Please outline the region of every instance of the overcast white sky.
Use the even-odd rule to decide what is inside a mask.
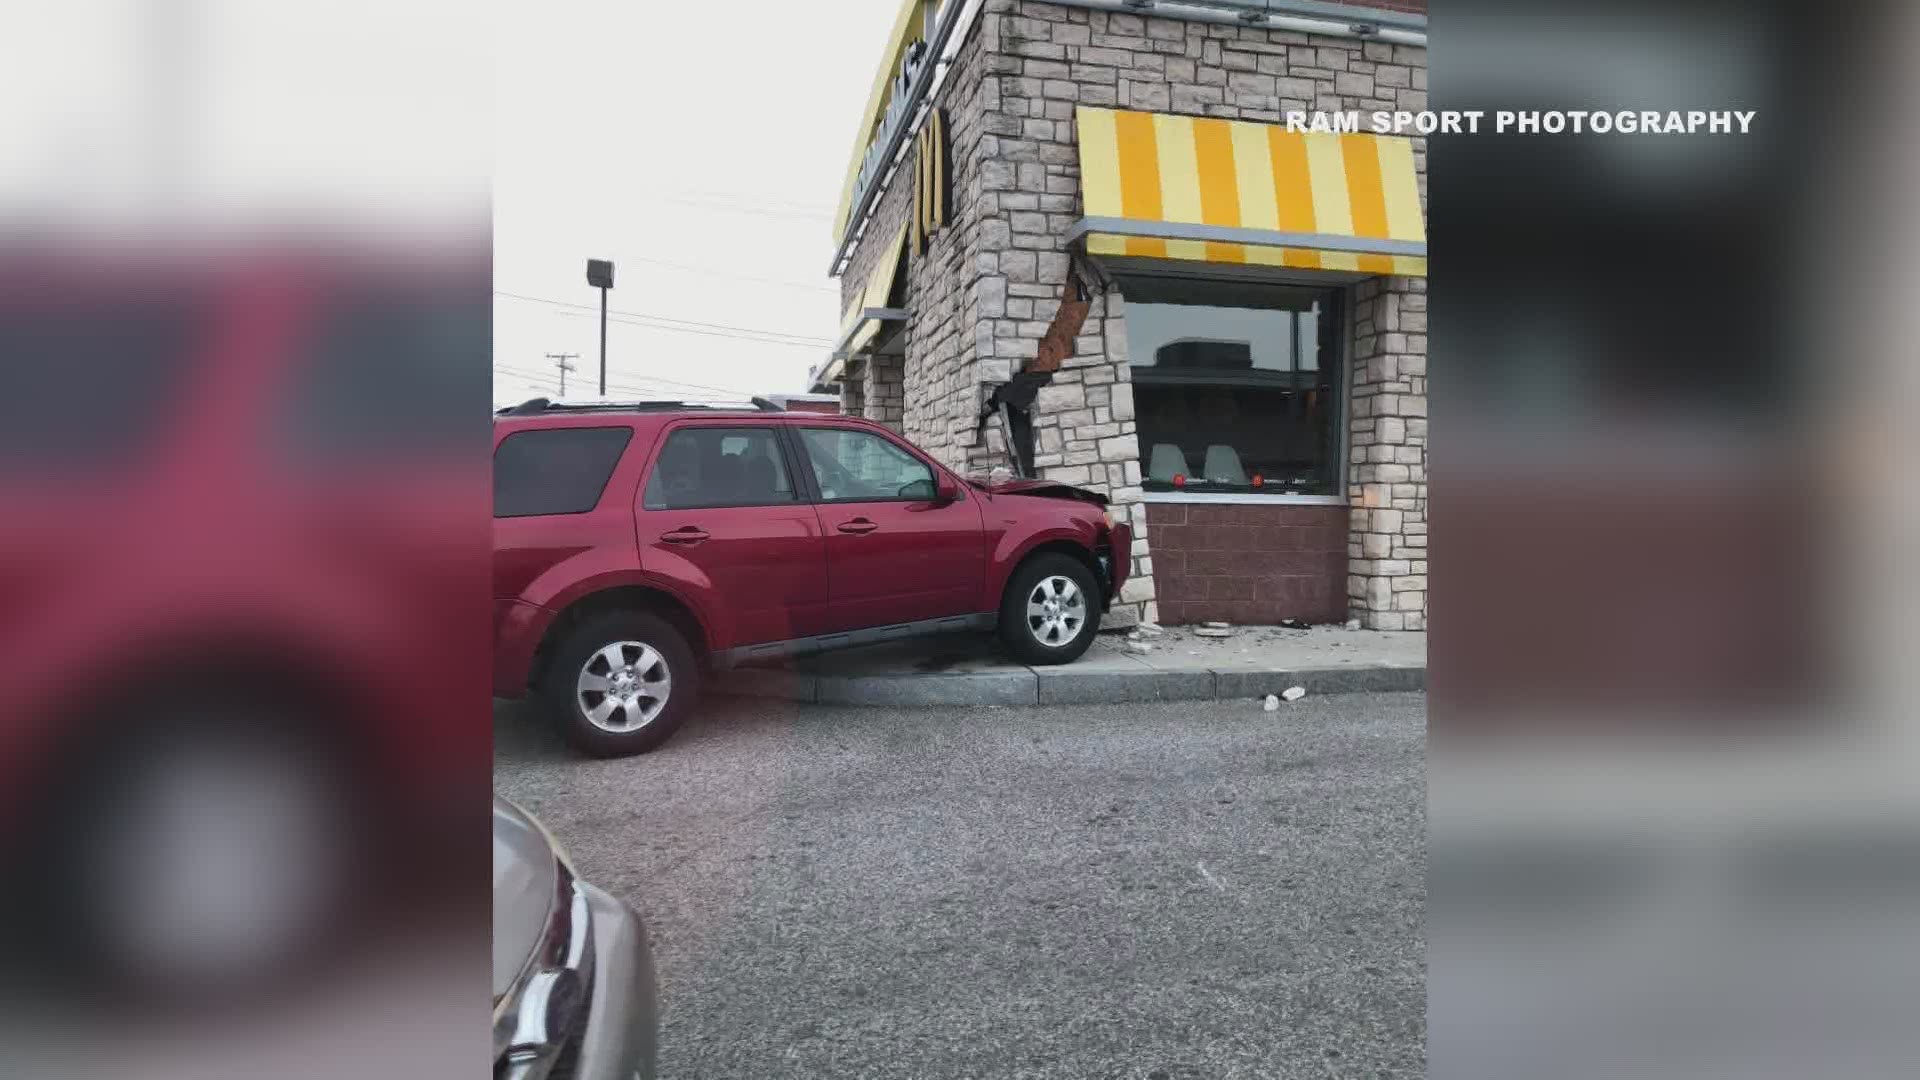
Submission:
[[[318,5],[232,0],[76,0],[37,9],[30,36],[0,37],[0,92],[23,109],[0,109],[0,223],[147,221],[178,214],[236,226],[248,221],[351,221],[385,239],[471,218],[491,168],[496,289],[560,304],[496,296],[495,402],[512,402],[558,389],[548,352],[579,352],[576,391],[587,387],[598,357],[597,293],[584,282],[587,257],[617,262],[616,312],[609,329],[609,392],[683,397],[798,392],[839,326],[836,285],[828,276],[831,220],[861,112],[899,0],[522,0],[478,7],[460,0],[334,0]]]
[[[897,0],[613,2],[609,0],[552,1],[500,7],[494,188],[495,290],[581,305],[580,309],[495,296],[495,399],[507,403],[557,389],[550,352],[579,352],[568,394],[590,388],[598,357],[597,291],[585,284],[584,260],[607,257],[618,265],[610,309],[627,313],[809,338],[810,344],[786,344],[617,321],[608,330],[609,393],[692,397],[805,391],[806,370],[823,359],[839,321],[837,287],[825,273],[831,254],[831,223],[858,119],[897,8]]]

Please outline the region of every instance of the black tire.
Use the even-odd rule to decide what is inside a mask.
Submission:
[[[1009,652],[1024,664],[1055,665],[1072,662],[1086,651],[1098,630],[1104,598],[1093,573],[1077,559],[1063,553],[1041,553],[1017,567],[1005,590],[998,620],[998,633]],[[1045,581],[1071,581],[1080,599],[1081,620],[1070,635],[1028,616],[1028,602]]]
[[[314,732],[307,703],[288,706],[285,696],[187,686],[157,689],[132,726],[113,726],[89,712],[73,720],[86,734],[51,762],[49,787],[36,803],[30,862],[34,884],[8,900],[28,905],[15,930],[30,929],[25,969],[83,1000],[145,1008],[228,1007],[270,996],[327,964],[368,898],[358,887],[375,863],[367,820],[353,804],[358,789],[345,756],[349,749]],[[227,937],[217,950],[194,946],[235,926],[206,924],[205,907],[184,899],[181,883],[230,875],[282,916],[239,938]],[[195,825],[201,820],[247,823],[231,842]],[[223,852],[212,871],[189,851],[197,840]],[[169,812],[189,788],[197,807],[182,817]],[[155,866],[138,853],[156,848],[169,852],[167,865]]]
[[[702,678],[692,650],[681,631],[665,618],[644,611],[618,611],[592,616],[567,632],[553,652],[537,694],[571,746],[594,757],[619,757],[649,752],[664,743],[696,708]],[[625,642],[645,646],[655,654],[668,680],[662,708],[649,719],[639,719],[651,700],[644,689],[645,675],[659,675],[644,652],[628,649],[622,651],[636,666],[648,665],[635,676],[642,684],[631,699],[579,689],[582,679],[591,662],[595,668],[610,667],[601,654]],[[589,711],[612,696],[616,703],[608,718],[609,725],[634,724],[629,730],[614,730],[594,720]]]

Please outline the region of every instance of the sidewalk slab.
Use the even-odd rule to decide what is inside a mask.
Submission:
[[[815,702],[822,704],[873,706],[1031,706],[1038,703],[1037,680],[1032,670],[1021,668],[1007,672],[951,672],[929,675],[820,675]]]
[[[1137,635],[1101,634],[1083,656],[1069,665],[1030,666],[1014,662],[991,635],[961,634],[900,641],[821,655],[773,668],[742,668],[723,674],[713,691],[809,703],[881,706],[1008,706],[1259,698],[1301,685],[1312,695],[1425,690],[1425,634],[1346,630],[1342,628],[1236,627],[1227,638],[1203,638],[1182,627]]]
[[[1143,638],[1152,648],[1142,659],[1154,667],[1181,668],[1200,666],[1215,669],[1287,670],[1330,669],[1347,666],[1425,667],[1426,634],[1420,632],[1348,631],[1338,627],[1318,627],[1302,630],[1259,626],[1235,627],[1232,636],[1220,639],[1199,637],[1186,627],[1169,628],[1159,636]]]
[[[1425,667],[1366,666],[1360,665],[1337,668],[1300,669],[1288,671],[1262,670],[1245,667],[1228,667],[1214,670],[1217,697],[1221,699],[1242,698],[1263,698],[1270,694],[1276,695],[1293,686],[1303,687],[1311,695],[1347,693],[1416,691],[1425,690]]]
[[[1158,670],[1142,667],[1135,670],[1081,668],[1080,663],[1065,666],[1036,668],[1039,704],[1084,704],[1130,702],[1156,702],[1213,699],[1216,695],[1216,679],[1211,670]]]

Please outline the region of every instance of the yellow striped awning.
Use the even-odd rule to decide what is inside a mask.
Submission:
[[[844,370],[845,360],[870,346],[879,333],[884,322],[905,319],[908,313],[888,306],[898,274],[902,253],[908,237],[910,223],[906,223],[880,249],[879,259],[862,287],[854,296],[845,310],[836,346],[821,374],[820,381],[837,381]]]
[[[1077,119],[1085,217],[1074,229],[1073,238],[1084,236],[1088,253],[1412,276],[1427,274],[1426,235],[1411,142],[1401,137],[1288,131],[1283,125],[1087,107],[1079,107]]]

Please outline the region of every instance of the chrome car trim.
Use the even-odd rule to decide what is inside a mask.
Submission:
[[[556,855],[558,884],[551,914],[540,943],[510,990],[494,1010],[493,1031],[495,1075],[500,1080],[541,1080],[548,1075],[568,1038],[580,1035],[591,1000],[595,959],[587,896],[563,859]]]

